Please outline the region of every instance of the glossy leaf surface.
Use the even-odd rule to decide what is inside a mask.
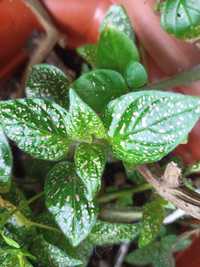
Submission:
[[[115,70],[123,74],[126,68],[131,61],[138,61],[139,59],[139,54],[137,49],[134,43],[130,40],[128,36],[120,31],[113,27],[106,27],[101,33],[97,51],[97,67],[102,68]]]
[[[81,99],[73,89],[70,89],[69,97],[70,99],[70,103],[69,114],[67,117],[67,131],[71,139],[79,141],[81,140],[91,142],[93,137],[93,136],[100,139],[105,137],[106,136],[104,127],[102,122],[96,113],[85,103],[81,100]]]
[[[200,36],[200,1],[198,0],[167,0],[162,4],[161,13],[161,24],[164,29],[171,34],[172,34],[179,38],[186,39],[192,39]]]
[[[36,158],[50,160],[57,160],[65,156],[68,150],[68,141],[66,128],[65,124],[65,120],[67,112],[57,104],[46,99],[23,99],[4,101],[0,102],[0,118],[2,125],[3,130],[5,131],[9,138],[17,144],[19,148]]]
[[[152,91],[142,91],[140,92],[127,94],[109,103],[105,118],[105,123],[109,129],[108,134],[116,157],[129,163],[134,164],[140,164],[153,162],[159,160],[173,150],[177,145],[186,140],[188,134],[199,118],[200,114],[200,102],[199,98],[164,92]]]
[[[131,88],[138,88],[143,86],[147,83],[148,79],[147,73],[144,67],[141,63],[137,62],[131,62],[126,69],[125,73],[124,75],[128,85]]]
[[[46,205],[50,213],[53,215],[56,222],[64,234],[69,240],[73,246],[77,246],[81,241],[85,239],[91,230],[95,223],[97,215],[97,211],[93,202],[86,199],[83,185],[79,179],[74,172],[73,166],[66,162],[63,162],[56,165],[49,174],[45,186],[45,195]]]
[[[79,176],[86,188],[86,192],[85,195],[88,200],[92,200],[101,188],[101,179],[104,169],[106,159],[105,157],[105,153],[101,146],[100,145],[92,144],[85,144],[83,143],[78,146],[75,152],[75,166],[77,175]]]
[[[123,7],[124,6],[116,5],[112,5],[108,10],[101,26],[101,31],[102,31],[107,27],[111,26],[116,27],[116,29],[126,34],[130,39],[134,41],[135,40],[135,36],[133,30],[132,25],[126,11]]]
[[[128,92],[126,84],[122,76],[118,73],[116,71],[99,69],[101,70],[95,70],[87,73],[83,75],[73,83],[72,87],[84,102],[88,104],[91,108],[97,112],[102,112],[109,101],[110,101]]]
[[[131,241],[135,239],[138,235],[139,231],[139,229],[138,225],[134,224],[127,224],[113,223],[109,223],[102,221],[97,221],[90,234],[89,237],[90,242],[96,246],[108,245]]]
[[[68,102],[68,97],[67,99],[68,92],[69,80],[67,76],[59,69],[56,67],[52,65],[44,64],[39,64],[33,66],[30,74],[26,83],[26,92],[27,96],[31,98],[36,97],[49,98],[65,108],[67,108]]]

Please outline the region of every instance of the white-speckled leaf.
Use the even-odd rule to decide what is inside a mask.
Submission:
[[[164,200],[159,198],[158,198],[146,204],[143,209],[143,215],[142,226],[140,231],[139,242],[138,240],[139,247],[144,247],[154,241],[160,232],[161,226],[163,222],[165,216],[165,212],[164,205],[166,204]]]
[[[139,232],[139,224],[130,224],[110,223],[102,221],[97,221],[97,222],[93,228],[88,238],[90,242],[96,246],[110,245],[119,243],[124,242],[128,242],[132,241],[138,236]]]
[[[79,176],[86,188],[86,192],[85,195],[88,200],[92,200],[100,189],[101,187],[101,176],[102,176],[105,164],[105,153],[102,147],[102,146],[95,144],[89,144],[81,143],[77,148],[75,152],[75,166],[77,175]]]
[[[9,191],[11,184],[11,178],[12,166],[13,162],[12,155],[9,144],[2,130],[0,128],[0,193],[5,193]]]
[[[64,157],[68,150],[68,142],[69,144],[65,123],[65,119],[68,113],[64,109],[55,103],[49,100],[45,99],[39,99],[23,99],[4,101],[0,102],[0,119],[3,129],[9,138],[15,142],[19,148],[28,153],[34,157],[42,159],[51,160],[57,160]]]
[[[44,266],[60,267],[79,266],[80,266],[82,262],[81,261],[78,257],[78,255],[75,259],[74,255],[69,254],[71,251],[66,247],[59,247],[60,243],[59,240],[57,245],[53,244],[52,243],[47,241],[42,235],[38,235],[34,240],[33,244],[32,251],[37,258],[38,258],[40,263],[44,264]]]
[[[69,135],[71,139],[80,141],[81,140],[87,141],[91,142],[93,136],[100,139],[106,137],[105,129],[101,120],[95,112],[85,103],[84,103],[73,89],[70,89],[69,95],[70,103],[69,114],[67,118],[67,130]]]
[[[135,93],[131,93],[121,97],[111,102],[108,107],[105,117],[105,123],[108,128],[108,134],[116,157],[126,162],[133,164],[140,164],[153,162],[159,160],[165,156],[177,146],[177,145],[186,140],[188,134],[199,118],[200,114],[200,99],[196,97],[184,96],[184,95],[165,92],[151,91],[143,91]]]
[[[52,65],[44,64],[39,64],[33,66],[26,83],[26,91],[27,97],[34,98],[36,97],[49,98],[65,108],[67,108],[68,102],[68,94],[69,78],[60,70],[56,67]]]
[[[69,240],[72,245],[76,246],[83,240],[87,237],[96,222],[97,213],[97,209],[92,201],[88,201],[85,196],[84,187],[80,180],[76,175],[73,166],[67,162],[63,162],[56,165],[50,172],[46,181],[45,188],[45,195],[46,205],[50,213],[53,215],[56,222],[64,234]]]
[[[108,10],[102,23],[100,30],[102,31],[106,28],[104,27],[111,26],[118,28],[116,29],[124,33],[133,41],[135,41],[135,37],[132,25],[126,11],[123,6],[119,5],[112,5]]]

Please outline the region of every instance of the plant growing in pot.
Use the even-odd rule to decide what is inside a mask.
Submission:
[[[191,235],[200,233],[198,226],[193,230],[194,224],[189,225],[186,233],[179,235],[178,231],[167,226],[177,219],[177,227],[181,223],[176,216],[181,211],[183,215],[200,218],[200,196],[195,191],[194,185],[190,184],[184,179],[192,170],[182,168],[170,158],[164,158],[181,143],[186,142],[189,133],[200,117],[200,98],[158,90],[181,81],[185,76],[181,75],[168,81],[148,86],[148,76],[145,68],[140,61],[139,51],[135,43],[135,35],[125,11],[121,6],[111,6],[100,28],[101,33],[97,45],[87,45],[78,49],[79,54],[88,62],[88,68],[78,79],[71,83],[69,78],[54,66],[43,64],[33,66],[26,84],[26,98],[0,102],[1,140],[1,196],[0,200],[1,210],[1,251],[0,258],[1,266],[86,266],[93,249],[97,246],[125,243],[133,242],[138,248],[128,254],[125,260],[128,264],[139,266],[150,264],[163,267],[175,265],[173,254],[189,246]],[[12,165],[12,155],[5,135],[16,144],[18,148],[31,156],[32,160],[23,160],[26,166],[27,181],[30,187],[30,176],[37,175],[41,179],[36,181],[40,186],[37,194],[27,200],[29,191],[16,179],[11,179]],[[129,182],[121,189],[106,186],[102,183],[105,170],[111,162],[116,162],[125,168]],[[140,193],[142,205],[134,203],[132,197]],[[190,78],[196,69],[186,73]],[[36,209],[38,202],[41,206]]]

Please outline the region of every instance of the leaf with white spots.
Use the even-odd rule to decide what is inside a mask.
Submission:
[[[135,37],[132,25],[126,11],[123,6],[119,5],[112,5],[108,10],[103,21],[101,26],[100,31],[102,31],[108,26],[112,26],[116,28],[118,30],[124,33],[133,41],[135,41]]]
[[[44,64],[39,64],[33,66],[29,75],[28,79],[26,83],[26,91],[27,97],[32,98],[40,97],[43,98],[48,98],[54,101],[60,105],[66,108],[67,108],[68,102],[68,91],[69,83],[70,83],[69,79],[61,70],[56,67],[52,65]]]
[[[9,191],[10,190],[11,182],[12,163],[13,163],[12,155],[9,144],[2,130],[0,128],[0,193],[5,193]]]
[[[142,225],[139,238],[139,247],[143,247],[155,240],[159,233],[165,216],[165,211],[164,207],[165,201],[159,198],[158,198],[149,203],[148,203],[144,206],[143,213],[143,218]]]
[[[117,158],[134,165],[154,162],[159,160],[165,156],[174,149],[177,145],[186,140],[188,134],[198,120],[200,115],[200,102],[199,98],[166,92],[152,91],[142,91],[140,92],[130,93],[110,102],[107,109],[104,120],[108,130],[108,134],[113,151]]]
[[[73,253],[71,256],[70,249],[72,249],[67,247],[69,246],[59,246],[61,241],[63,244],[62,240],[60,240],[59,239],[57,244],[52,243],[47,240],[41,235],[37,235],[34,239],[33,245],[32,248],[32,252],[44,266],[59,267],[80,266],[81,262],[82,261],[73,255]]]
[[[57,160],[62,158],[67,155],[69,141],[67,135],[65,123],[65,119],[67,115],[67,111],[55,103],[45,99],[39,99],[21,99],[5,101],[0,102],[0,119],[3,129],[9,138],[17,144],[19,148],[36,158],[50,160]]]
[[[72,140],[76,140],[78,141],[82,140],[90,142],[92,141],[93,136],[97,138],[101,139],[106,137],[105,129],[101,120],[95,112],[85,103],[84,103],[73,89],[70,89],[69,96],[70,100],[70,104],[69,113],[67,117],[67,128],[68,134]]]
[[[75,166],[77,175],[79,176],[86,188],[86,194],[85,192],[86,197],[88,200],[92,200],[100,189],[101,187],[101,177],[103,173],[105,164],[105,153],[102,147],[102,146],[95,144],[89,144],[81,143],[77,148],[75,152]]]
[[[95,44],[88,44],[83,46],[82,46],[77,49],[77,51],[82,58],[87,62],[94,68],[96,65],[96,61],[97,45]]]
[[[50,172],[46,181],[45,188],[45,197],[46,205],[50,213],[53,215],[56,222],[64,234],[69,240],[72,245],[76,246],[87,237],[96,222],[97,214],[97,210],[93,202],[86,199],[85,194],[84,187],[80,180],[75,173],[74,166],[67,162],[63,162],[56,165]]]
[[[88,104],[94,111],[98,112],[102,112],[108,103],[112,100],[128,92],[126,84],[122,76],[118,72],[110,70],[97,69],[87,73],[83,75],[73,83],[72,87],[84,102]]]
[[[200,0],[167,0],[161,4],[161,24],[164,29],[169,33],[172,34],[177,37],[183,39],[191,39],[199,37],[200,33]]]
[[[110,245],[124,242],[128,242],[132,241],[138,236],[139,232],[139,224],[130,224],[110,223],[102,221],[99,220],[95,225],[92,230],[88,238],[89,241],[96,246]]]
[[[97,51],[97,67],[100,68],[110,69],[115,70],[123,74],[126,68],[131,61],[139,61],[139,54],[137,48],[134,43],[134,42],[130,40],[128,36],[124,33],[120,31],[113,27],[106,27],[101,33]]]

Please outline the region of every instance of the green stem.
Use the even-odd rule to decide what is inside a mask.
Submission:
[[[152,189],[152,185],[147,183],[142,185],[141,185],[135,188],[131,188],[123,189],[124,190],[108,193],[99,197],[98,200],[98,202],[102,204],[102,203],[106,203],[121,197],[134,194],[137,193]]]
[[[100,219],[111,222],[120,223],[132,223],[132,222],[140,220],[142,217],[142,212],[138,210],[134,210],[133,208],[124,209],[109,207],[111,208],[103,208],[100,213]]]
[[[52,231],[59,233],[61,233],[59,230],[51,226],[42,224],[41,223],[37,223],[32,221],[29,221],[29,225],[32,226],[39,228],[40,228]]]
[[[27,201],[28,205],[32,204],[34,202],[38,199],[42,197],[44,194],[43,190],[42,192],[39,193],[35,195]]]
[[[159,82],[151,84],[147,86],[145,86],[140,90],[153,90],[151,89],[158,90],[165,90],[173,87],[180,86],[185,86],[189,85],[193,82],[200,80],[200,65],[198,65],[188,70],[184,71],[178,74],[167,79],[162,80]]]

